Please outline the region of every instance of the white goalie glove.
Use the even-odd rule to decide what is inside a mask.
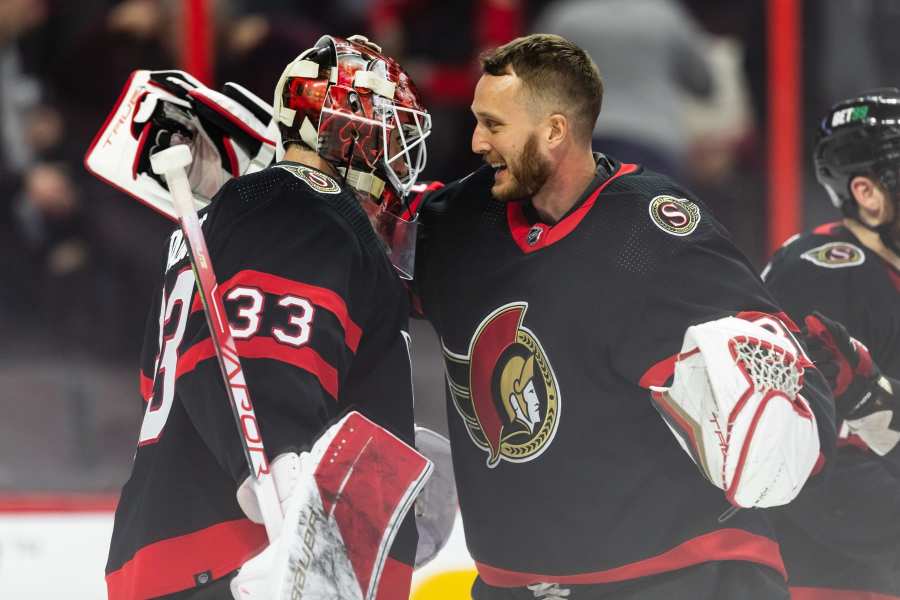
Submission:
[[[795,498],[812,472],[818,458],[820,447],[816,421],[808,403],[801,395],[804,369],[811,365],[794,340],[774,334],[768,329],[739,318],[727,317],[688,328],[675,367],[672,387],[651,389],[654,404],[682,447],[709,481],[724,491],[727,499],[736,507],[772,507],[786,504]]]
[[[415,515],[419,538],[415,562],[417,568],[426,564],[434,558],[446,544],[452,532],[458,509],[458,502],[449,442],[444,436],[424,427],[416,426],[415,433],[416,449],[432,462],[434,471],[424,488],[415,501]]]
[[[258,555],[246,562],[231,583],[232,596],[238,600],[322,600],[340,598],[344,600],[373,600],[379,592],[381,577],[392,542],[404,518],[431,472],[432,466],[427,459],[387,431],[356,412],[351,412],[330,428],[316,441],[311,450],[300,455],[283,455],[273,462],[273,473],[284,512],[284,526],[278,538]],[[260,511],[252,494],[242,494],[239,487],[239,502],[250,519],[259,519]],[[387,589],[382,597],[393,597]]]
[[[184,71],[156,71],[138,70],[131,75],[118,101],[84,157],[87,170],[172,219],[176,218],[164,180],[152,172],[150,154],[177,144],[189,144],[194,159],[189,169],[188,177],[198,210],[202,208],[228,179],[265,168],[275,160],[276,149],[280,149],[278,128],[272,119],[272,107],[241,86],[230,82],[225,84],[221,92],[210,89]]]

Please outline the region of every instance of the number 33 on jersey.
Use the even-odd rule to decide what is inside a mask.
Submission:
[[[334,384],[318,354],[313,349],[297,352],[310,342],[316,310],[314,301],[339,313],[346,312],[341,299],[333,292],[257,271],[243,271],[220,286],[233,335],[241,355],[252,357],[268,356],[297,364],[312,363],[316,370],[324,388],[336,396]],[[142,445],[156,442],[163,430],[173,403],[176,377],[194,368],[198,361],[212,356],[212,343],[208,337],[196,344],[184,345],[188,319],[192,314],[202,318],[200,301],[195,292],[195,278],[189,267],[179,271],[171,290],[163,290],[159,314],[159,348],[152,381],[143,380],[147,405],[138,443]],[[354,343],[353,323],[349,322],[348,342]],[[146,386],[149,382],[151,386],[148,398]]]

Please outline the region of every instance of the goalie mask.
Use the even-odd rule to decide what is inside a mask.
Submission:
[[[409,193],[427,162],[425,140],[430,133],[431,121],[410,78],[394,60],[381,54],[380,49],[363,37],[355,36],[345,39],[323,35],[314,47],[305,51],[286,67],[275,89],[274,110],[284,146],[296,142],[314,151],[331,164],[343,175],[345,183],[355,190],[374,227],[386,244],[393,263],[403,277],[411,277],[414,255],[416,210],[408,204]]]

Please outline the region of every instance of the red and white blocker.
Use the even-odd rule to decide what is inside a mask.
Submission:
[[[728,317],[690,327],[686,330],[681,353],[677,356],[671,388],[651,387],[654,404],[682,447],[709,481],[724,491],[729,502],[736,507],[768,507],[786,504],[795,498],[815,467],[820,450],[816,419],[801,392],[804,369],[812,365],[790,335],[778,335],[770,329],[740,318]]]
[[[405,443],[357,412],[350,412],[321,436],[310,451],[299,456],[299,473],[289,495],[283,502],[285,517],[282,532],[264,551],[246,563],[231,584],[232,595],[239,600],[288,600],[292,599],[317,600],[340,598],[346,600],[370,600],[399,597],[390,587],[404,588],[403,593],[408,594],[411,567],[406,571],[406,581],[400,582],[396,576],[381,578],[392,542],[406,514],[431,473],[432,463]]]

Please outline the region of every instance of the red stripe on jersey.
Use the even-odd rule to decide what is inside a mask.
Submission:
[[[786,579],[786,573],[781,557],[779,546],[774,540],[739,529],[722,529],[689,540],[666,552],[650,558],[607,570],[571,575],[556,575],[513,571],[494,567],[476,561],[478,573],[487,584],[499,587],[519,587],[540,582],[567,584],[599,584],[623,581],[669,572],[707,562],[730,560],[746,561],[761,564],[777,571]]]
[[[837,229],[843,225],[843,223],[839,221],[822,224],[814,229],[813,229],[812,233],[818,235],[826,235],[830,236],[835,234]]]
[[[383,569],[378,589],[376,593],[375,600],[391,600],[408,598],[410,594],[411,579],[413,571],[412,567],[390,557],[388,557]]]
[[[267,544],[265,529],[246,519],[241,519],[217,524],[192,533],[159,541],[142,548],[118,570],[108,574],[106,578],[109,600],[137,600],[164,595],[196,587],[195,576],[208,571],[213,581],[235,570]]]
[[[305,298],[318,307],[322,307],[335,315],[341,323],[345,333],[345,343],[352,352],[356,353],[362,334],[362,330],[350,317],[346,303],[340,295],[329,289],[300,282],[274,275],[254,270],[243,270],[218,286],[223,297],[232,288],[239,285],[243,285],[260,289],[266,293],[280,296],[289,295]]]
[[[612,181],[621,176],[632,173],[638,169],[638,165],[623,163],[620,168],[596,189],[581,206],[553,226],[542,224],[531,225],[525,215],[521,203],[507,202],[507,220],[513,239],[522,251],[527,254],[551,245],[562,239],[571,233],[592,208],[600,194]],[[542,229],[542,235],[532,244],[528,243],[529,233],[534,226]]]
[[[326,361],[314,350],[306,346],[298,348],[279,343],[275,339],[266,337],[257,337],[244,341],[236,341],[236,347],[240,358],[261,358],[274,360],[300,368],[315,376],[324,390],[337,401],[339,385],[337,370]],[[179,357],[177,365],[176,379],[194,370],[199,363],[215,356],[212,339],[207,339],[192,346]]]
[[[139,374],[140,380],[140,393],[144,401],[145,402],[149,402],[153,389],[153,384],[154,382],[152,378],[148,377],[141,371]]]
[[[900,600],[900,596],[889,595],[866,591],[829,589],[825,588],[801,587],[790,587],[791,600]]]

